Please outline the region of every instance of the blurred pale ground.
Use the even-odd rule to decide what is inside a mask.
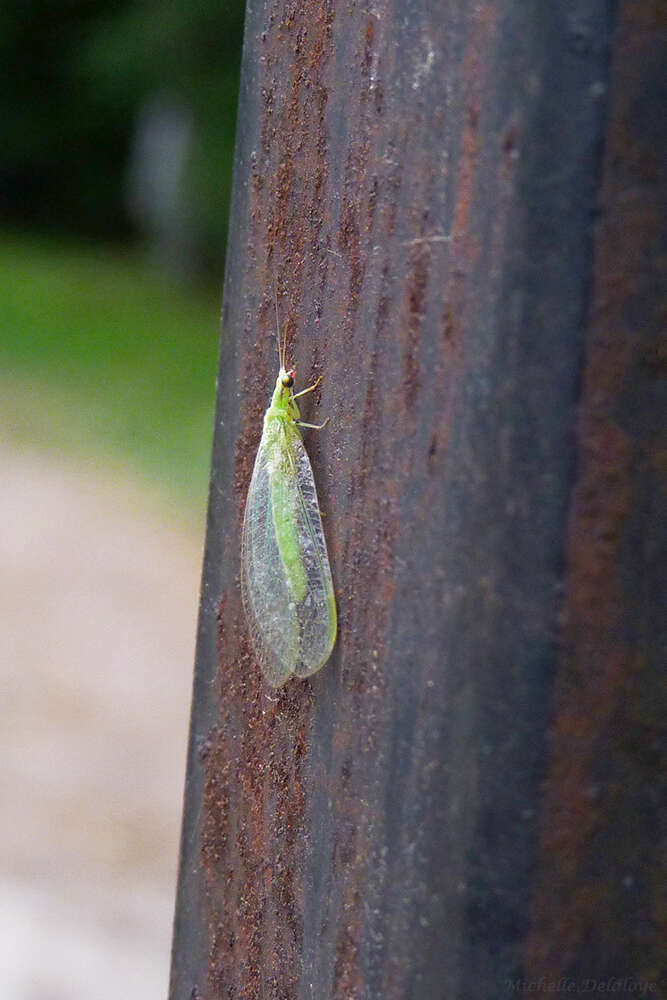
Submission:
[[[3,1000],[128,1000],[166,997],[202,541],[145,488],[95,460],[72,462],[49,452],[0,443],[0,663],[4,708],[0,730],[2,807],[0,833],[0,962]]]
[[[180,287],[160,274],[136,251],[0,233],[0,681],[3,707],[0,734],[0,1000],[165,1000],[167,989],[210,444],[219,324],[219,290]]]

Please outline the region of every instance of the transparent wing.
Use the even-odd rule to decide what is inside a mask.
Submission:
[[[292,443],[291,453],[296,473],[295,491],[299,509],[297,520],[307,582],[307,592],[303,601],[297,605],[300,629],[300,657],[295,669],[297,676],[304,677],[316,672],[329,658],[336,638],[337,624],[336,608],[331,574],[315,485],[311,465],[300,435],[297,431],[287,427],[286,432]]]
[[[268,682],[278,687],[294,674],[304,677],[317,671],[328,659],[336,637],[336,611],[331,576],[311,465],[298,432],[280,421],[272,434],[264,433],[258,452],[247,499],[242,542],[242,591],[247,620],[258,661]]]

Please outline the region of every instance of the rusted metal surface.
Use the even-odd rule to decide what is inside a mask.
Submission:
[[[649,392],[658,358],[651,345],[657,283],[642,279],[657,228],[655,162],[646,152],[655,123],[650,88],[660,62],[643,57],[651,30],[638,13],[658,6],[590,0],[568,3],[305,2],[266,2],[248,7],[213,460],[171,984],[173,999],[374,1000],[498,997],[519,977],[562,971],[584,977],[653,975],[657,938],[647,961],[638,958],[656,878],[642,869],[624,807],[651,816],[653,723],[652,619],[634,585],[639,577],[657,590],[652,498],[657,397]],[[263,685],[246,638],[238,587],[240,526],[245,495],[276,365],[273,278],[301,385],[320,372],[326,380],[305,412],[332,417],[328,429],[307,439],[320,497],[339,606],[340,637],[332,659],[315,677],[274,692]],[[626,268],[620,238],[629,230],[638,258]],[[656,834],[645,824],[641,849],[652,850]]]
[[[577,470],[568,528],[562,647],[556,684],[552,738],[531,931],[526,956],[532,977],[633,977],[657,985],[667,970],[664,839],[659,835],[665,801],[664,763],[666,707],[661,678],[667,658],[667,618],[664,601],[665,545],[665,456],[667,288],[664,271],[667,127],[664,104],[667,57],[667,6],[654,2],[618,4],[611,60],[609,99],[593,250],[592,291],[587,322],[582,390],[577,424]]]

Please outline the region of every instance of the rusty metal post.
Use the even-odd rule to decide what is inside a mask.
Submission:
[[[580,990],[587,982],[619,981],[615,995],[630,995],[632,981],[656,984],[662,957],[658,865],[659,653],[665,649],[658,566],[666,532],[659,510],[660,237],[664,234],[664,117],[665,13],[658,0],[480,1],[252,0],[247,12],[212,473],[171,980],[172,1000],[231,998],[278,1000],[470,1000],[526,991]],[[274,278],[300,384],[322,372],[324,384],[307,412],[332,418],[327,431],[307,437],[322,506],[339,607],[340,637],[332,659],[311,681],[292,681],[277,694],[263,685],[246,638],[238,585],[241,512],[276,365],[272,298]]]

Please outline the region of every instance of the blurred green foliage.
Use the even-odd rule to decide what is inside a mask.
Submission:
[[[0,417],[2,436],[18,444],[44,444],[82,456],[94,454],[130,467],[162,489],[165,498],[184,503],[184,513],[201,514],[206,495],[213,416],[219,321],[219,293],[175,286],[140,254],[100,249],[99,245],[69,246],[45,240],[6,237],[0,241]]]
[[[95,456],[129,465],[161,486],[166,497],[200,511],[205,500],[211,439],[219,329],[219,296],[228,218],[244,8],[242,0],[213,4],[205,0],[65,0],[54,4],[31,0],[6,0],[0,7],[0,56],[4,71],[0,94],[0,224],[13,234],[0,237],[0,417],[3,435],[20,444],[47,444],[94,461]],[[194,122],[194,140],[188,152],[183,184],[189,225],[194,231],[193,257],[215,281],[207,287],[193,282],[177,286],[137,249],[137,234],[126,210],[128,166],[139,119],[156,99],[187,109]],[[180,277],[196,270],[186,262]]]
[[[227,228],[244,5],[240,0],[226,0],[221,5],[201,0],[134,0],[129,4],[104,0],[64,0],[56,5],[30,0],[6,0],[0,9],[0,57],[3,67],[0,107],[3,135],[0,151],[0,213],[6,222],[46,230],[104,238],[131,236],[131,225],[123,206],[123,184],[133,132],[140,110],[155,94],[165,94],[193,110],[198,135],[188,168],[187,192],[202,258],[220,275]]]

